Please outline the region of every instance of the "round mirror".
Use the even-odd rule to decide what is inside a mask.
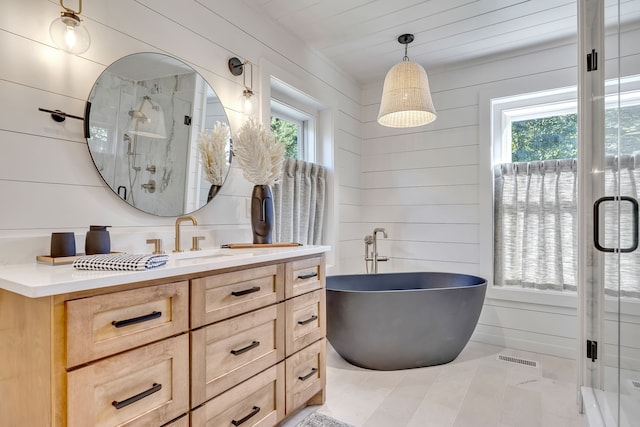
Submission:
[[[106,184],[123,200],[132,206],[145,212],[161,216],[181,216],[203,207],[223,185],[228,173],[231,161],[228,121],[223,107],[211,86],[193,69],[181,61],[163,54],[153,53],[136,53],[116,61],[102,73],[92,88],[87,106],[88,147],[95,165]]]

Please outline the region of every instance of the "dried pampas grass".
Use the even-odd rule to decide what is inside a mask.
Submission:
[[[284,161],[285,147],[283,143],[277,141],[273,133],[270,129],[266,129],[254,119],[250,118],[244,124],[234,139],[233,144],[233,154],[242,170],[245,178],[249,181],[256,185],[271,185],[279,181],[282,171],[282,165]]]
[[[227,157],[227,143],[230,138],[230,131],[228,126],[220,122],[216,122],[213,129],[210,133],[201,132],[198,139],[198,146],[201,162],[205,175],[205,179],[213,185],[222,185],[228,169]]]

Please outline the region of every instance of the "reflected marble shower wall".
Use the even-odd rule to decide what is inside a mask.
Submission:
[[[190,129],[196,85],[196,73],[188,73],[147,80],[133,81],[105,72],[101,79],[101,86],[96,88],[96,99],[101,99],[104,105],[92,105],[91,136],[89,141],[96,166],[111,187],[118,189],[118,195],[137,208],[164,216],[180,216],[184,211],[184,195],[187,176],[187,157],[189,153]],[[166,139],[161,139],[131,134],[134,124],[129,112],[139,109],[144,96],[149,97],[154,104],[158,104],[164,113]]]

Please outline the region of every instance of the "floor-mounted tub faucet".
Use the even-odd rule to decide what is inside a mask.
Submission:
[[[388,261],[388,257],[384,256],[379,256],[377,250],[377,233],[383,233],[383,237],[387,239],[388,235],[386,229],[382,228],[375,228],[372,235],[367,235],[364,240],[365,244],[365,261],[367,272],[369,274],[369,262],[372,262],[372,273],[378,273],[378,262],[384,262]],[[373,249],[371,255],[369,255],[369,245],[373,245]]]

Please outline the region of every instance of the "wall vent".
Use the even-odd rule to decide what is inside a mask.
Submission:
[[[513,363],[519,364],[532,367],[538,367],[538,363],[539,362],[530,360],[509,356],[500,354],[497,356],[498,360]]]

